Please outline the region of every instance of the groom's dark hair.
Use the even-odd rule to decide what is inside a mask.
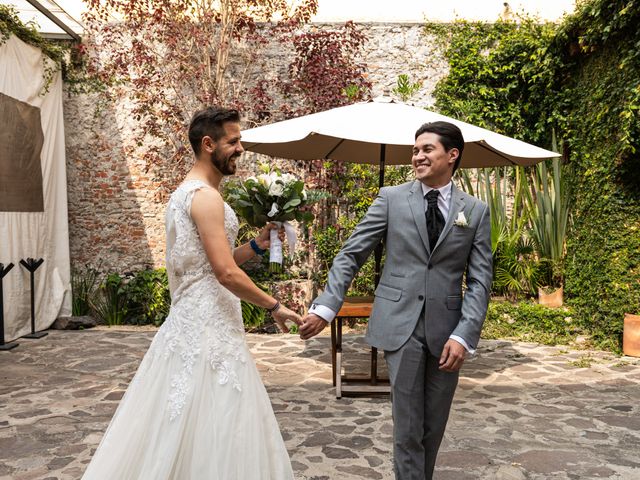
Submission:
[[[203,137],[208,136],[215,141],[219,140],[224,134],[224,123],[231,122],[240,123],[240,115],[237,110],[211,106],[198,111],[192,117],[188,131],[189,141],[196,156],[200,154],[200,148]]]
[[[439,136],[439,139],[446,151],[449,151],[453,148],[458,149],[459,154],[454,164],[453,173],[458,169],[461,160],[464,147],[464,139],[461,130],[455,125],[451,123],[442,121],[437,121],[435,122],[425,123],[416,131],[415,138],[416,139],[424,133],[433,133]]]

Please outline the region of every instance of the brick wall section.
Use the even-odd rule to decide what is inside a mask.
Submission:
[[[68,96],[64,106],[66,138],[70,241],[72,268],[81,269],[88,265],[107,271],[122,273],[163,264],[164,248],[163,205],[153,200],[158,185],[150,173],[145,173],[145,165],[140,155],[128,153],[133,149],[132,140],[126,137],[129,118],[126,105],[112,105],[105,103],[95,115],[96,102],[105,102],[94,95]]]
[[[64,105],[67,159],[70,243],[72,268],[81,270],[87,265],[98,267],[101,271],[121,273],[164,265],[164,202],[158,202],[156,194],[160,186],[152,172],[146,172],[141,150],[127,136],[132,121],[126,102],[111,104],[96,95],[66,95]],[[424,37],[420,24],[364,24],[364,28],[369,39],[363,56],[372,86],[372,96],[390,94],[399,74],[409,74],[411,81],[422,81],[422,88],[410,101],[417,105],[429,107],[434,103],[431,94],[436,83],[447,71],[446,61],[434,47],[434,42]],[[273,48],[266,63],[271,75],[279,75],[286,70],[288,55]],[[253,173],[258,156],[247,153],[239,165],[238,175],[242,177]],[[306,28],[331,28],[330,23]]]

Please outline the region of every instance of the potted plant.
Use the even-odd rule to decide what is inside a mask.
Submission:
[[[546,286],[538,288],[538,303],[541,305],[553,308],[563,307],[563,286],[561,285],[558,287],[553,287]]]
[[[624,318],[623,333],[623,353],[629,356],[640,357],[640,315],[634,314],[626,313]]]

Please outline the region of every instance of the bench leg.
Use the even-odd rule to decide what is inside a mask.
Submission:
[[[336,386],[336,353],[337,347],[336,328],[337,320],[331,322],[331,346],[332,368],[332,372],[333,386]]]
[[[377,348],[372,346],[371,351],[371,370],[370,375],[371,381],[371,385],[377,385]]]
[[[341,379],[342,381],[341,370],[341,362],[342,352],[338,351],[336,354],[336,369],[334,377],[334,384],[336,387],[336,399],[342,399]]]

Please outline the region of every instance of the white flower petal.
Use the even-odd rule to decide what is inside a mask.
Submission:
[[[277,203],[273,202],[275,203],[272,203],[271,209],[267,214],[268,217],[274,217],[279,211]]]

